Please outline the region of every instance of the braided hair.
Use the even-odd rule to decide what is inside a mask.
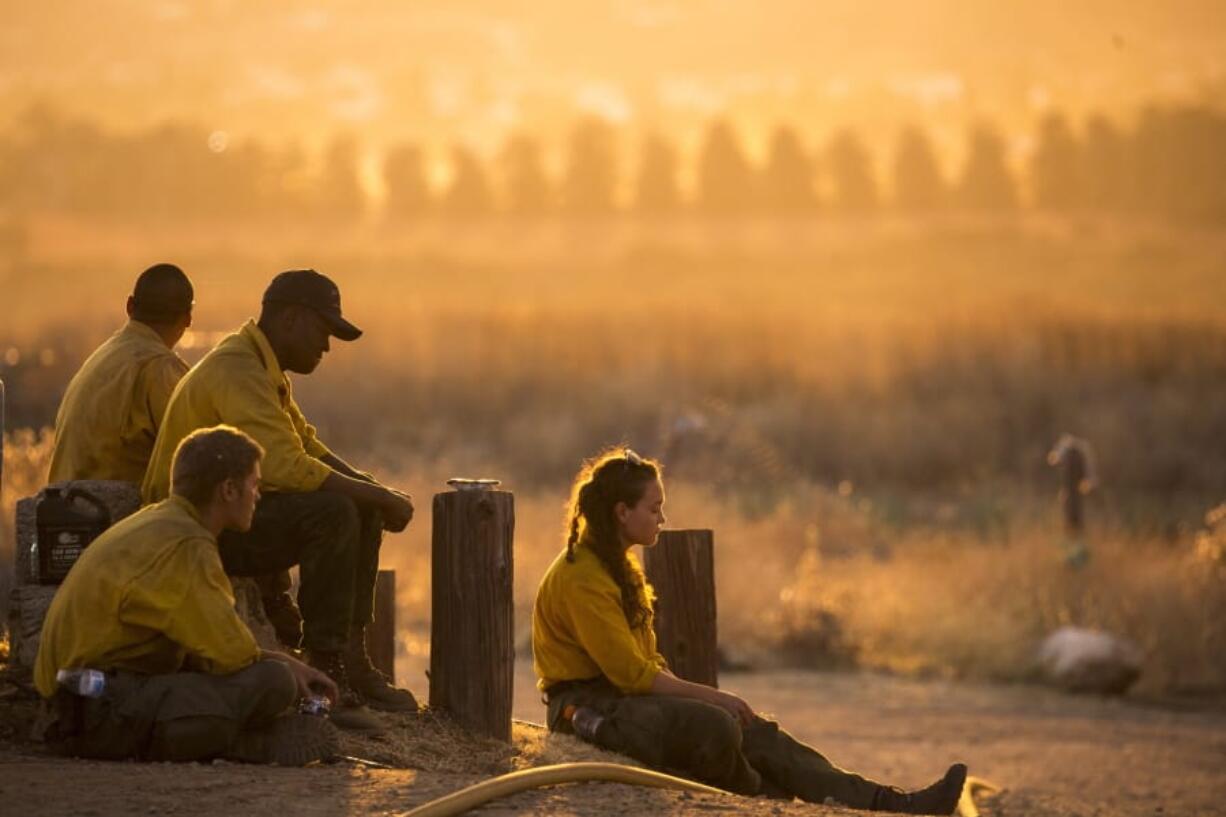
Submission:
[[[581,539],[591,548],[620,589],[623,610],[630,628],[637,629],[649,625],[652,617],[652,591],[646,580],[641,567],[622,544],[614,508],[620,502],[632,507],[639,502],[650,483],[659,478],[662,466],[656,461],[640,457],[628,448],[613,448],[585,461],[573,484],[567,514],[566,543],[566,560],[573,563],[575,559],[575,548]]]

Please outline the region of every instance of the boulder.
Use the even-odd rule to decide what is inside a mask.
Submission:
[[[1099,631],[1065,625],[1047,636],[1040,645],[1037,654],[1037,663],[1044,679],[1050,683],[1068,691],[1107,694],[1122,694],[1135,683],[1141,674],[1143,655],[1139,647],[1126,639]]]

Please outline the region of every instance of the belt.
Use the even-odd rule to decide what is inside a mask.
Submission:
[[[544,695],[547,700],[554,696],[564,693],[578,687],[594,683],[603,680],[603,676],[596,676],[596,677],[584,679],[572,679],[555,682],[544,689]]]

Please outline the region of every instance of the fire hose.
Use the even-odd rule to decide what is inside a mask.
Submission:
[[[424,804],[404,813],[399,817],[452,817],[494,800],[535,788],[577,782],[612,782],[718,795],[722,797],[738,796],[719,789],[667,774],[640,768],[605,762],[572,762],[513,772],[486,780]],[[959,817],[980,817],[972,796],[979,792],[990,793],[998,791],[997,787],[979,778],[969,776],[957,807]]]

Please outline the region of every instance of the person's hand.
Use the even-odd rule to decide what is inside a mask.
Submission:
[[[380,509],[385,529],[392,532],[402,532],[412,519],[414,512],[414,507],[411,499],[408,495],[393,489],[386,489],[384,500],[380,505]]]
[[[322,692],[334,706],[339,698],[339,690],[334,680],[321,671],[289,655],[285,655],[284,663],[288,666],[296,681],[300,698],[307,698]]]
[[[756,715],[748,703],[738,696],[721,690],[711,689],[712,695],[710,702],[722,707],[731,714],[744,726],[749,726],[754,722]]]

